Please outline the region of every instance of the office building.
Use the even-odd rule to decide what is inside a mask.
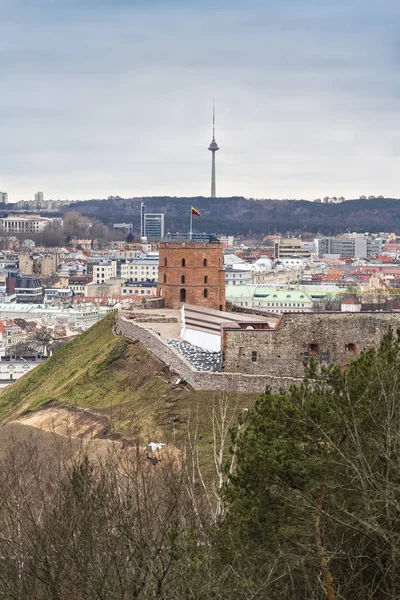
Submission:
[[[365,258],[369,256],[378,255],[382,253],[383,240],[380,238],[374,238],[364,235],[345,235],[347,236],[317,238],[315,241],[316,253],[319,258],[335,256],[344,258],[348,257],[353,258]]]
[[[141,203],[141,238],[147,238],[147,240],[158,240],[164,238],[164,213],[146,213],[145,210],[146,208],[144,203]]]
[[[281,239],[274,242],[274,257],[277,261],[283,258],[310,258],[311,254],[309,247],[304,247],[302,241],[299,239],[291,238],[289,239]]]
[[[0,192],[0,203],[4,204],[8,204],[8,194],[5,192]]]

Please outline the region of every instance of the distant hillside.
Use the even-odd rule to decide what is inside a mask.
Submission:
[[[165,232],[187,231],[189,226],[190,206],[194,206],[201,211],[201,218],[194,218],[194,229],[199,232],[222,233],[247,236],[260,236],[276,232],[285,233],[297,233],[304,232],[328,234],[336,234],[348,230],[362,232],[392,231],[400,233],[400,199],[390,199],[352,200],[338,204],[322,204],[299,200],[249,200],[242,197],[219,198],[215,199],[201,197],[195,198],[152,197],[146,198],[103,200],[90,200],[75,204],[74,209],[90,217],[95,217],[108,224],[124,221],[133,222],[135,231],[139,234],[140,224],[140,203],[144,200],[148,212],[165,212]]]
[[[206,454],[211,452],[212,431],[211,422],[212,405],[220,397],[214,392],[198,392],[185,385],[176,384],[178,377],[141,345],[115,336],[112,331],[113,315],[109,315],[76,339],[66,344],[49,359],[0,394],[0,425],[13,421],[28,411],[45,407],[71,405],[80,407],[109,418],[112,432],[120,433],[129,438],[138,438],[145,443],[152,441],[178,441],[186,431],[186,425],[190,421],[201,437],[201,442]],[[255,395],[230,393],[229,398],[233,411],[254,405]]]

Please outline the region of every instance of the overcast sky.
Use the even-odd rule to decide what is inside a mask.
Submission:
[[[270,198],[312,198],[330,195],[353,197],[369,194],[400,197],[400,0],[0,0],[0,190],[9,192],[9,201],[33,198],[34,191],[42,190],[47,198],[102,198],[112,195],[210,195],[211,154],[207,149],[211,139],[212,98],[217,98],[217,194]]]

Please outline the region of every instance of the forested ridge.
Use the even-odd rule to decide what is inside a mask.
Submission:
[[[140,232],[140,202],[146,203],[146,212],[163,212],[165,216],[165,232],[187,232],[191,205],[195,206],[201,213],[201,217],[193,219],[195,230],[199,232],[219,233],[247,236],[259,236],[276,233],[295,233],[308,232],[334,235],[348,230],[360,232],[400,231],[400,199],[375,199],[346,201],[339,204],[329,204],[315,203],[302,200],[254,200],[241,197],[219,198],[203,198],[150,197],[146,198],[91,200],[74,204],[73,209],[93,218],[97,218],[108,224],[127,221],[133,223],[136,234]]]

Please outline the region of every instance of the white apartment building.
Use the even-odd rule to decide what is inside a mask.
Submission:
[[[252,273],[250,269],[243,270],[230,267],[225,267],[225,279],[226,285],[247,285],[252,284]]]
[[[55,219],[36,216],[25,216],[9,215],[9,216],[0,218],[0,232],[12,234],[35,233],[41,233],[47,225],[52,224],[62,226],[62,219]]]
[[[93,283],[105,283],[108,279],[117,277],[134,282],[143,282],[147,281],[154,282],[158,282],[158,256],[145,256],[147,257],[132,259],[118,259],[104,262],[93,265]]]
[[[108,262],[104,262],[94,265],[93,266],[93,283],[105,283],[109,279],[113,277],[113,262],[109,261]]]

